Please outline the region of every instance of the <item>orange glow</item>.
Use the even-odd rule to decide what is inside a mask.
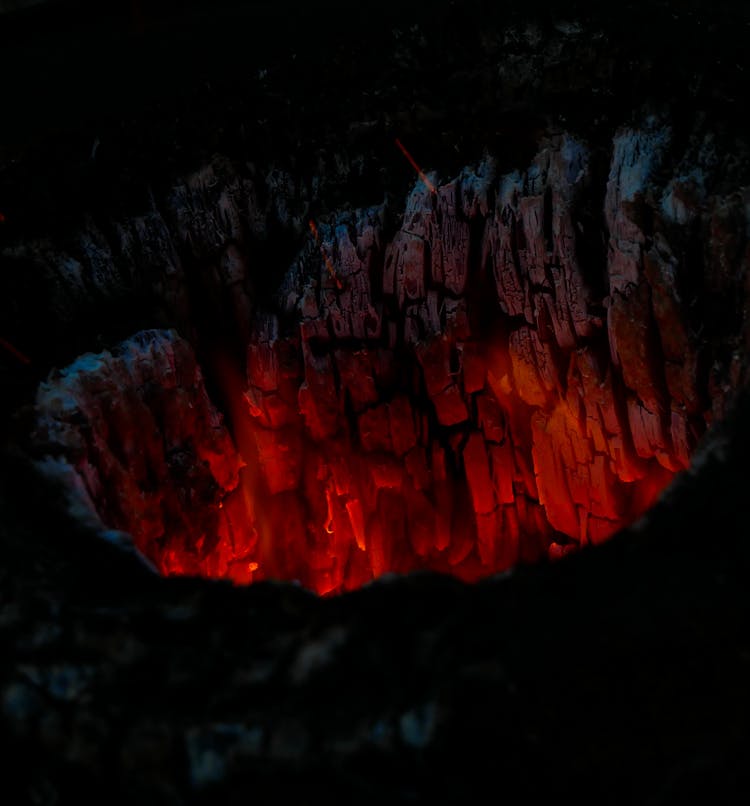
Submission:
[[[509,349],[489,346],[474,356],[486,379],[475,399],[478,423],[452,435],[431,433],[425,418],[406,394],[390,390],[386,402],[375,403],[356,414],[357,429],[329,381],[319,387],[309,366],[302,387],[293,340],[250,345],[247,378],[224,356],[215,356],[212,367],[221,386],[237,448],[244,462],[236,489],[226,489],[216,509],[216,533],[189,554],[171,548],[154,559],[164,574],[199,574],[245,584],[264,579],[291,579],[322,596],[354,589],[384,574],[429,569],[474,581],[524,562],[559,558],[586,545],[597,544],[640,516],[655,500],[673,476],[656,458],[645,460],[634,455],[631,448],[603,449],[578,400],[549,393]],[[607,382],[598,382],[603,401]],[[154,547],[140,547],[153,559]],[[357,353],[363,362],[368,356],[364,348]],[[325,437],[314,430],[326,427]]]
[[[432,194],[436,194],[437,190],[405,147],[397,137],[394,141],[396,145],[415,170],[422,181]]]

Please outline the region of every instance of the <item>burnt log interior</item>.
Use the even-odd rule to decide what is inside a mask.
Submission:
[[[586,2],[505,8],[490,2],[383,3],[367,12],[330,0],[316,4],[124,2],[116,9],[64,0],[0,8],[0,67],[9,79],[0,138],[0,364],[3,460],[0,508],[1,747],[11,802],[68,803],[89,796],[122,803],[305,802],[464,802],[486,787],[513,801],[569,795],[588,803],[746,802],[748,718],[747,380],[750,143],[742,124],[749,14],[732,3],[630,3],[611,10]]]

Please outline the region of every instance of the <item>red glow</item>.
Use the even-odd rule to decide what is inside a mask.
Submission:
[[[408,394],[390,389],[382,402],[357,403],[356,428],[352,429],[340,389],[338,394],[329,380],[299,366],[294,340],[250,344],[247,379],[221,355],[213,363],[222,385],[237,446],[244,462],[237,489],[227,491],[219,508],[215,544],[202,559],[170,549],[155,559],[164,574],[198,573],[244,584],[264,579],[293,579],[322,596],[354,589],[388,572],[401,574],[428,568],[473,581],[523,562],[558,558],[584,545],[599,543],[646,511],[674,475],[654,460],[643,461],[631,453],[624,460],[602,456],[577,407],[564,398],[542,410],[525,402],[539,393],[516,367],[515,375],[508,350],[484,349],[473,357],[479,427],[438,435]],[[363,348],[355,360],[366,363],[376,357]],[[359,388],[360,401],[368,400],[368,390]],[[152,558],[153,548],[141,547]]]
[[[394,141],[396,145],[415,170],[422,181],[427,187],[432,194],[436,194],[437,190],[405,147],[397,137]]]

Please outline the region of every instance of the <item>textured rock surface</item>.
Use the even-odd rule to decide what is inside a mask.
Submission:
[[[290,175],[274,169],[259,178],[252,165],[240,173],[230,160],[220,157],[173,183],[158,205],[151,194],[149,210],[127,220],[99,223],[89,216],[83,229],[63,241],[38,238],[18,242],[3,250],[2,259],[25,275],[24,282],[45,290],[38,298],[35,316],[42,317],[48,337],[75,341],[81,321],[98,324],[104,331],[108,317],[125,329],[142,320],[172,323],[187,337],[195,338],[199,323],[212,319],[241,341],[249,338],[248,325],[251,319],[254,284],[248,268],[247,241],[264,237],[275,227],[283,228],[290,240],[302,231],[301,212],[304,202]],[[259,202],[259,188],[264,202]]]
[[[269,171],[261,204],[253,181],[219,158],[174,186],[165,202],[166,216],[156,212],[115,227],[120,242],[116,250],[92,227],[81,234],[82,263],[36,244],[24,247],[62,277],[55,304],[72,313],[89,304],[79,294],[118,299],[129,294],[113,280],[118,264],[143,281],[193,337],[210,345],[214,328],[235,348],[248,345],[243,380],[225,359],[208,362],[232,418],[247,469],[225,512],[215,509],[225,492],[237,486],[235,450],[226,439],[226,459],[236,470],[189,504],[190,514],[151,512],[160,495],[140,452],[130,471],[103,452],[86,457],[90,473],[108,480],[88,490],[108,527],[137,531],[139,544],[161,569],[250,579],[291,578],[322,594],[354,588],[388,571],[434,568],[471,579],[603,540],[644,512],[676,472],[683,471],[698,440],[739,380],[737,356],[746,336],[747,247],[734,242],[737,225],[747,226],[743,190],[718,188],[721,162],[707,133],[676,150],[670,125],[651,115],[637,127],[621,127],[610,146],[606,175],[601,154],[569,134],[549,135],[527,169],[500,174],[491,156],[448,181],[415,184],[400,216],[387,204],[344,211],[319,219],[276,292],[276,306],[258,306],[248,265],[249,245],[274,222],[304,239],[305,194],[286,173]],[[129,441],[127,421],[97,424],[96,373],[111,368],[89,366],[90,397],[81,401],[84,429],[106,442]],[[131,376],[115,373],[104,389],[122,387],[123,402],[133,398]],[[192,555],[182,561],[164,534],[166,521],[175,524],[176,542]],[[190,523],[199,501],[207,501],[212,521]],[[733,315],[721,316],[721,303],[735,296]],[[80,461],[71,442],[65,446],[73,466]],[[110,482],[121,501],[106,501]],[[159,360],[151,378],[159,386]]]
[[[132,535],[136,546],[162,573],[198,573],[205,567],[216,575],[226,573],[227,564],[238,560],[232,549],[231,528],[222,504],[226,494],[237,487],[241,461],[220,415],[209,399],[191,347],[173,331],[145,331],[122,344],[111,353],[86,354],[65,370],[53,373],[40,388],[36,399],[37,425],[33,438],[38,452],[45,455],[38,467],[67,485],[71,511],[88,523]]]
[[[327,263],[311,243],[288,274],[280,294],[281,315],[264,314],[257,321],[248,351],[246,395],[266,484],[259,487],[299,507],[318,571],[304,582],[322,592],[359,585],[369,572],[430,566],[470,577],[605,539],[648,507],[674,474],[683,469],[712,415],[708,365],[743,339],[744,312],[728,342],[698,330],[694,295],[702,284],[684,250],[692,247],[713,263],[725,247],[707,231],[696,237],[687,219],[708,221],[733,195],[695,202],[692,212],[675,213],[674,191],[682,176],[665,177],[663,166],[671,144],[669,127],[649,118],[640,128],[620,129],[612,146],[606,190],[596,186],[586,145],[566,134],[549,139],[527,170],[499,176],[491,158],[432,191],[420,181],[411,192],[396,232],[388,238],[383,207],[344,213],[318,226]],[[732,268],[701,300],[706,307],[748,273],[747,256],[735,253]],[[309,484],[305,468],[313,467],[318,484]]]

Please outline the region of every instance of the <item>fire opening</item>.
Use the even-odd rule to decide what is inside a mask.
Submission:
[[[616,139],[607,187],[595,188],[585,145],[566,135],[549,139],[527,172],[500,176],[489,157],[450,182],[417,182],[393,228],[385,205],[340,212],[315,222],[272,302],[261,307],[249,294],[247,255],[230,239],[203,274],[204,291],[221,299],[246,359],[242,368],[225,352],[195,348],[173,330],[143,331],[109,351],[82,357],[39,388],[35,439],[46,470],[65,477],[79,505],[107,527],[129,533],[142,554],[164,575],[198,575],[246,584],[265,579],[293,580],[323,596],[351,590],[383,575],[427,569],[472,580],[600,543],[644,513],[688,460],[711,415],[706,362],[675,282],[677,261],[661,233],[641,230],[640,188],[624,181],[623,164],[646,184],[651,157],[642,134],[630,130]],[[217,181],[204,169],[191,192],[208,193]],[[606,231],[591,231],[595,205],[603,205]],[[207,392],[203,369],[219,392],[223,416]]]
[[[594,430],[586,425],[586,409],[600,405],[608,385],[596,378],[600,399],[560,398],[546,411],[523,400],[529,389],[516,389],[511,358],[483,344],[462,357],[459,373],[449,372],[451,340],[440,336],[410,364],[377,366],[378,352],[362,349],[337,355],[338,366],[350,368],[334,382],[328,364],[318,367],[320,386],[312,391],[304,380],[295,340],[271,339],[261,330],[250,348],[247,380],[224,355],[214,359],[230,405],[231,435],[210,400],[191,347],[174,332],[146,331],[108,353],[84,357],[41,388],[38,404],[55,418],[47,421],[44,440],[67,444],[81,493],[106,523],[131,533],[140,552],[164,575],[198,575],[246,584],[264,579],[294,580],[321,595],[354,589],[382,575],[428,569],[473,581],[525,562],[559,557],[576,548],[601,542],[645,511],[671,479],[675,468],[664,467],[665,458],[641,459],[631,446],[615,456],[595,449]],[[457,386],[454,402],[435,413],[417,367],[431,362],[453,377],[473,376],[472,409],[463,409]]]

